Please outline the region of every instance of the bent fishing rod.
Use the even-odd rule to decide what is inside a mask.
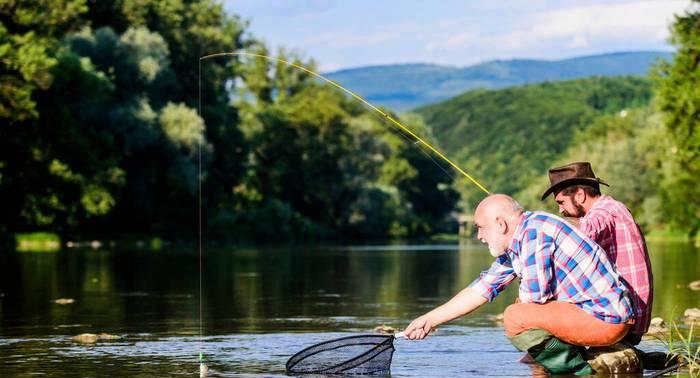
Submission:
[[[282,59],[262,54],[243,52],[222,52],[207,55],[200,57],[200,74],[201,72],[201,62],[208,59],[220,57],[235,56],[244,56],[268,60],[274,62],[279,62],[309,74],[323,81],[344,92],[362,103],[367,107],[381,115],[382,117],[398,127],[413,138],[417,144],[421,144],[445,161],[456,170],[464,176],[480,189],[488,195],[490,193],[484,186],[431,144],[394,118],[356,93],[344,87],[335,81],[331,80],[320,74],[301,65]]]

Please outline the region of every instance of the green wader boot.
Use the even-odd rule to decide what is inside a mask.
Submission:
[[[578,347],[559,340],[546,330],[540,329],[531,329],[513,337],[509,337],[510,341],[516,348],[529,354],[552,374],[567,374],[584,375],[593,374],[593,370],[583,357]]]

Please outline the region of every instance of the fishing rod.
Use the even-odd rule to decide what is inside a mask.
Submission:
[[[317,78],[348,94],[390,122],[415,140],[415,144],[422,144],[446,162],[480,189],[487,194],[491,193],[480,183],[431,144],[397,120],[359,95],[352,91],[318,73],[303,66],[286,60],[261,54],[242,52],[223,52],[200,56],[198,77],[199,87],[198,114],[202,115],[202,90],[201,86],[202,70],[202,62],[208,59],[230,56],[244,56],[268,60],[274,62],[278,62],[300,70]],[[199,253],[199,268],[200,272],[199,283],[199,357],[200,377],[207,377],[209,369],[205,362],[202,344],[203,332],[202,287],[202,228],[202,143],[200,142],[198,149],[198,205],[199,209],[198,222],[199,241],[198,245]],[[440,169],[451,177],[447,171],[439,164],[435,160],[432,156],[421,149]],[[408,139],[407,135],[401,134],[404,138]]]
[[[300,70],[309,74],[323,81],[348,94],[355,99],[359,101],[369,108],[378,113],[384,118],[402,130],[416,141],[416,144],[422,144],[435,154],[445,161],[456,170],[464,176],[480,189],[488,195],[490,192],[480,183],[436,148],[400,122],[388,114],[359,95],[336,82],[320,74],[301,65],[282,59],[262,54],[243,52],[222,52],[207,55],[200,57],[200,76],[201,74],[201,61],[213,58],[227,56],[245,56],[263,59],[270,61],[282,63]]]

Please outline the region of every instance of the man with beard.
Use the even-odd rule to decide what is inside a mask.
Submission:
[[[581,347],[612,345],[624,337],[631,326],[628,321],[634,314],[627,290],[604,251],[581,232],[557,216],[544,212],[526,212],[509,196],[498,194],[489,196],[478,205],[474,215],[478,239],[487,244],[490,252],[496,259],[489,269],[483,273],[470,285],[444,304],[413,320],[403,333],[410,339],[423,339],[438,325],[469,313],[493,299],[509,285],[516,277],[520,277],[519,302],[508,306],[504,314],[505,333],[516,348],[526,352],[552,373],[590,374],[592,370],[581,354]]]
[[[637,346],[650,324],[653,295],[653,282],[650,259],[642,232],[625,205],[609,196],[600,194],[600,184],[609,186],[594,175],[591,165],[587,162],[576,162],[549,170],[550,187],[543,193],[542,200],[552,193],[563,216],[578,219],[579,229],[604,249],[628,287],[635,310],[635,323],[622,342]]]

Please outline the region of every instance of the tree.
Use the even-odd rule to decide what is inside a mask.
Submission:
[[[663,62],[658,65],[657,76],[659,105],[665,116],[665,125],[672,137],[671,153],[674,164],[668,173],[665,187],[666,191],[666,198],[671,218],[677,226],[687,230],[692,235],[697,234],[700,229],[700,188],[697,181],[700,176],[700,1],[694,0],[690,9],[682,15],[676,16],[671,29],[671,42],[678,47],[672,62]]]
[[[11,122],[23,121],[37,117],[36,104],[32,96],[37,89],[45,90],[51,85],[52,77],[49,70],[57,63],[52,53],[61,37],[71,30],[75,30],[83,22],[79,16],[87,11],[85,0],[35,0],[27,1],[5,0],[0,3],[0,119],[5,119]]]

